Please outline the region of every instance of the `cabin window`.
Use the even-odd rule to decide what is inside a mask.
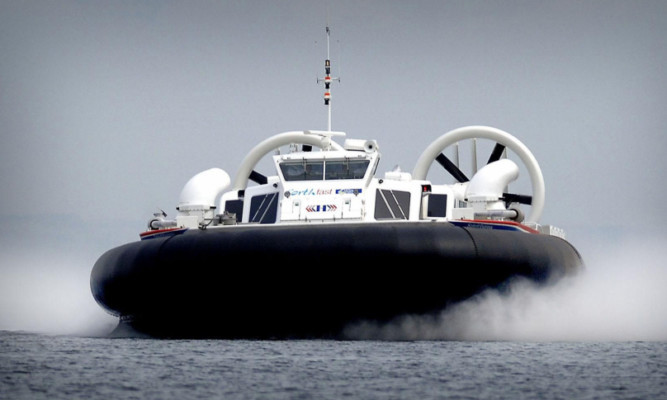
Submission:
[[[279,165],[286,181],[298,181],[319,180],[323,180],[323,175],[324,165],[323,161],[310,161],[302,160],[304,161],[292,162],[284,162]]]
[[[225,211],[226,211],[231,214],[236,214],[236,219],[237,223],[242,221],[243,209],[243,200],[229,200],[225,202]]]
[[[447,194],[433,194],[431,193],[428,197],[428,208],[427,213],[428,217],[446,217],[447,209]]]
[[[267,224],[276,222],[278,200],[277,202],[278,193],[269,193],[269,194],[253,196],[251,200],[249,222]]]
[[[392,219],[409,219],[410,201],[410,192],[382,189],[377,189],[376,193],[375,212],[375,220]]]
[[[367,169],[370,162],[369,160],[334,160],[326,162],[325,177],[326,180],[348,179],[362,179],[365,175]]]
[[[346,159],[344,160],[327,160],[326,163],[322,161],[314,161],[306,160],[281,162],[280,168],[286,181],[300,181],[325,180],[362,179],[365,175],[371,160],[352,160]]]

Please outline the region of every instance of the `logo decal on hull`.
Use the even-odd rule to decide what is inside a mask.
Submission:
[[[319,189],[307,188],[305,189],[291,189],[285,192],[285,197],[296,196],[313,196],[320,195],[343,194],[350,194],[357,195],[362,193],[362,189],[358,188],[352,189],[347,188],[345,189]]]
[[[307,212],[333,212],[337,210],[337,206],[332,204],[328,204],[326,205],[314,205],[308,206],[305,208]]]
[[[361,193],[362,191],[362,189],[336,189],[336,194],[352,194],[357,195]]]

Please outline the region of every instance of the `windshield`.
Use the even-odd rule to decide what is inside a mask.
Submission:
[[[285,162],[279,165],[286,181],[315,180],[323,180],[323,169],[324,165],[323,161],[299,161],[297,162]]]
[[[325,180],[346,179],[360,179],[364,177],[369,164],[369,160],[338,160],[334,161],[326,161]]]
[[[364,177],[370,161],[368,160],[352,160],[347,159],[343,160],[327,160],[326,163],[320,160],[316,161],[309,161],[305,160],[299,161],[288,161],[280,164],[280,168],[286,181],[325,180],[360,179]]]

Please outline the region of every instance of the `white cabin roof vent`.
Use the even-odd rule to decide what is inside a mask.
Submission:
[[[343,146],[345,150],[354,151],[364,151],[367,153],[374,153],[378,151],[379,147],[377,141],[373,140],[351,139],[346,139]]]

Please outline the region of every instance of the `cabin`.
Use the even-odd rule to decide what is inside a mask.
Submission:
[[[236,216],[234,222],[238,224],[256,223],[261,224],[285,223],[375,221],[400,220],[446,219],[452,217],[455,199],[447,185],[433,186],[430,182],[423,180],[413,180],[410,173],[398,171],[386,172],[383,178],[375,178],[380,158],[377,143],[373,141],[346,140],[341,150],[311,151],[307,145],[303,150],[273,156],[276,175],[257,179],[261,184],[222,194],[219,208],[223,214]]]

